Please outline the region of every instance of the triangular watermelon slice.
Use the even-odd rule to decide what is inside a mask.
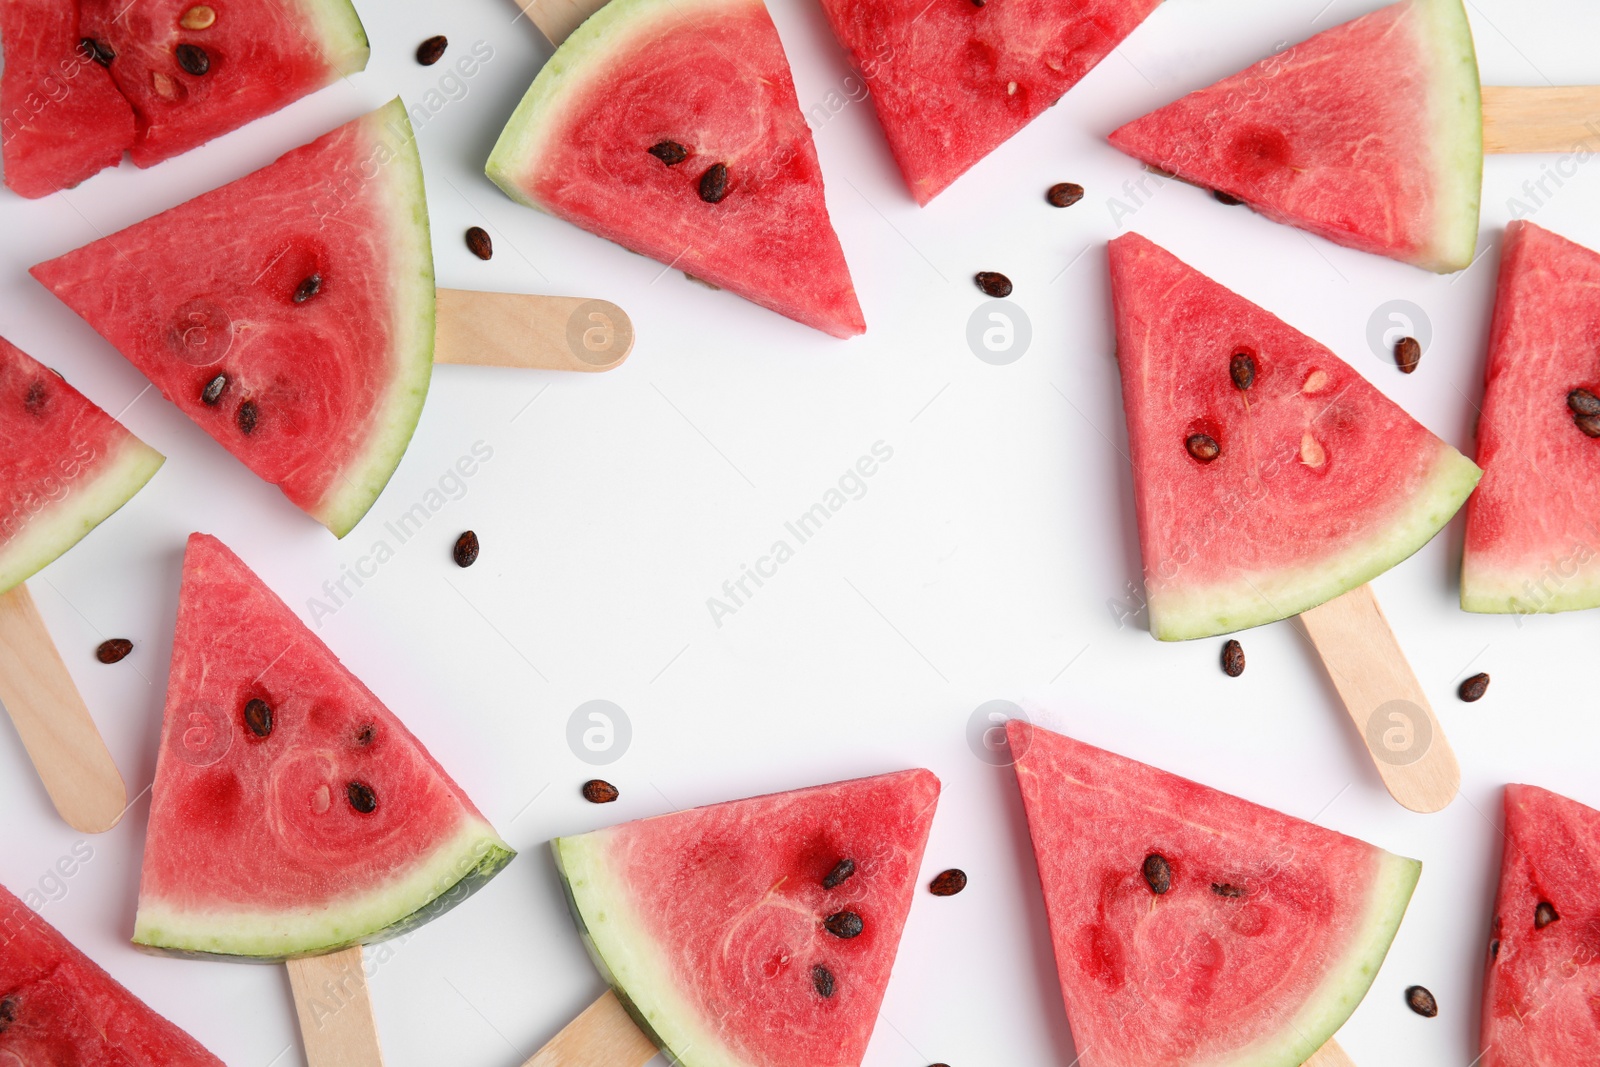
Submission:
[[[1014,719],[1007,731],[1036,856],[1065,1004],[1081,1067],[1298,1067],[1335,1033],[1362,1000],[1379,970],[1410,899],[1422,866],[1372,845]]]
[[[211,536],[194,533],[188,542],[133,941],[152,950],[174,954],[279,959],[324,953],[347,945],[379,941],[419,926],[459,903],[500,871],[514,854],[418,740],[232,552]]]
[[[420,161],[406,110],[397,99],[248,175],[143,222],[32,268],[31,273],[125,354],[167,397],[262,478],[278,485],[289,499],[342,537],[364,516],[396,468],[419,418],[431,375],[434,337],[434,296],[431,249]]]
[[[1595,354],[1600,332],[1600,255],[1531,223],[1515,220],[1506,229],[1490,343],[1486,388],[1479,421],[1477,455],[1485,477],[1468,504],[1461,591],[1461,606],[1468,611],[1528,614],[1600,606],[1600,441],[1583,429],[1600,430],[1600,367]]]
[[[876,1021],[911,901],[940,787],[934,774],[915,770],[697,808],[555,841],[553,845],[572,909],[592,957],[632,1016],[674,1062],[687,1067],[845,1067],[860,1064]]]
[[[1331,241],[1440,272],[1460,270],[1472,263],[1477,237],[1482,166],[1482,115],[1475,51],[1462,0],[1404,0],[1317,35],[1242,72],[1123,126],[1111,135],[1113,145],[1157,169],[1240,200],[1269,218],[1308,230]]]
[[[137,493],[162,465],[165,459],[49,369],[0,337],[0,509],[0,594],[10,590],[66,551]]]
[[[1583,1067],[1600,1062],[1600,811],[1535,786],[1507,785],[1504,796],[1505,824],[1502,869],[1489,944],[1481,1028],[1482,1054],[1478,1067]]]
[[[1132,232],[1109,244],[1117,342],[1152,634],[1164,641],[1204,637],[1291,617],[1369,581],[1417,551],[1455,515],[1481,475],[1477,467],[1410,417],[1331,351]],[[1249,388],[1236,385],[1234,363],[1249,370]]]
[[[826,208],[822,175],[809,128],[800,110],[784,49],[762,0],[613,0],[579,27],[545,64],[504,130],[488,161],[487,173],[509,196],[834,336],[848,337],[866,330],[850,274]]]
[[[96,63],[80,32],[78,7],[74,0],[6,0],[0,3],[0,42],[5,53],[0,82],[0,147],[4,160],[5,184],[23,197],[38,198],[75,185],[100,170],[117,164],[136,139],[132,108],[116,88],[106,68]]]
[[[130,150],[134,162],[143,168],[207,142],[365,67],[370,53],[365,30],[348,0],[81,0],[81,32],[109,56],[110,73],[137,115],[138,135]]]
[[[991,4],[970,0],[822,0],[835,33],[865,81],[894,156],[916,201],[923,205],[1048,108],[1101,61],[1159,5],[1160,0],[999,0]]]
[[[187,1034],[149,1008],[4,887],[0,885],[0,1063],[24,1067],[222,1067],[222,1063]]]

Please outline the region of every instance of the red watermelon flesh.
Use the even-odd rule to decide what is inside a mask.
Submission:
[[[514,854],[420,742],[236,556],[213,537],[196,533],[189,538],[133,940],[149,949],[174,954],[277,959],[320,954],[351,944],[378,941],[418,926],[454,906],[498,873]]]
[[[80,0],[83,33],[116,54],[108,69],[138,117],[138,139],[130,148],[135,163],[143,168],[207,142],[365,67],[369,52],[365,31],[348,0]]]
[[[486,173],[510,196],[834,336],[848,337],[866,330],[850,274],[826,208],[822,175],[809,129],[800,111],[787,59],[762,0],[613,0],[572,34],[546,63],[506,127],[489,160]],[[709,170],[726,166],[724,196],[713,204],[700,195]],[[685,157],[670,165],[649,150],[668,141],[682,148]]]
[[[223,187],[32,269],[33,275],[111,342],[175,404],[263,479],[277,484],[290,500],[342,537],[366,513],[394,471],[419,418],[432,370],[434,311],[432,259],[420,162],[405,107],[397,100]]]
[[[1461,0],[1405,0],[1319,34],[1244,71],[1130,123],[1110,135],[1112,144],[1155,168],[1238,199],[1271,219],[1297,226],[1335,242],[1444,273],[1469,266],[1476,246],[1482,166],[1482,119],[1475,51]]]
[[[634,1018],[674,1061],[688,1067],[846,1067],[860,1064],[877,1017],[911,901],[940,786],[930,771],[915,770],[714,805],[557,840],[553,844],[571,906],[592,956]],[[847,860],[849,876],[837,880]]]
[[[1600,605],[1600,442],[1584,433],[1568,396],[1576,389],[1600,394],[1600,255],[1531,223],[1517,220],[1508,225],[1504,242],[1477,445],[1484,478],[1468,504],[1461,591],[1462,607],[1469,611],[1524,613],[1561,611]]]
[[[1106,56],[1156,8],[1161,0],[1002,0],[984,5],[967,0],[822,0],[832,28],[866,82],[894,156],[917,203],[925,204],[1059,99]]]
[[[1028,724],[1011,721],[1008,736],[1036,855],[1067,1014],[1082,1067],[1297,1067],[1331,1037],[1364,997],[1384,958],[1421,872],[1419,864],[1352,838]]]
[[[195,1040],[148,1007],[6,889],[0,885],[0,1062],[17,1067],[222,1067],[221,1061],[206,1051]]]
[[[1600,1061],[1600,811],[1535,786],[1508,785],[1505,790],[1505,841],[1500,883],[1490,938],[1482,1019],[1480,1067],[1588,1067]]]
[[[1364,583],[1417,551],[1456,513],[1480,477],[1477,467],[1414,420],[1332,352],[1135,233],[1111,241],[1110,258],[1120,368],[1152,634],[1164,640],[1209,636],[1293,616]],[[1194,435],[1210,437],[1220,451],[1209,463],[1192,455],[1187,444]],[[1231,365],[1242,354],[1255,368],[1248,390],[1236,386]]]
[[[8,0],[0,5],[0,40],[4,49],[4,69],[0,76],[0,141],[3,146],[5,184],[23,197],[36,198],[72,187],[102,169],[116,165],[135,139],[134,115],[127,101],[117,90],[107,69],[93,60],[91,51],[83,46],[76,0]]]
[[[66,551],[141,489],[165,460],[52,371],[0,337],[0,509],[0,594],[8,591]]]

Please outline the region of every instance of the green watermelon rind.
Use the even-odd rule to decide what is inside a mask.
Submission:
[[[1504,571],[1479,564],[1463,564],[1461,577],[1460,606],[1466,612],[1485,614],[1551,614],[1600,607],[1600,581],[1565,581],[1552,590],[1547,575]]]
[[[392,265],[390,306],[393,310],[395,373],[362,453],[339,472],[325,496],[307,511],[340,538],[348,534],[370,509],[394,473],[418,424],[431,379],[435,339],[435,287],[430,228],[422,167],[411,122],[403,102],[398,98],[368,115],[364,122],[373,135],[375,152],[385,148],[393,155],[378,163],[376,180],[385,182],[382,198],[389,206]]]
[[[493,879],[516,855],[485,820],[468,820],[459,832],[397,883],[357,899],[332,903],[300,913],[201,912],[188,915],[179,907],[141,895],[132,942],[141,949],[156,955],[235,961],[273,962],[328,953],[359,944],[372,944],[394,938],[426,924],[467,899]]]
[[[1414,264],[1437,273],[1449,273],[1467,268],[1474,261],[1479,230],[1483,160],[1483,126],[1480,78],[1473,37],[1462,0],[1416,0],[1420,48],[1433,56],[1430,142],[1434,146],[1437,205],[1433,246],[1423,249]]]
[[[320,42],[320,51],[331,68],[343,77],[364,70],[370,57],[370,43],[362,22],[350,0],[300,0],[300,6],[317,31]]]
[[[1457,514],[1482,476],[1482,470],[1451,446],[1442,442],[1431,473],[1404,509],[1364,541],[1337,556],[1317,559],[1307,566],[1251,575],[1232,583],[1184,588],[1150,588],[1149,602],[1151,633],[1160,640],[1175,641],[1211,637],[1290,618],[1362,585],[1410,557],[1432,539]]]
[[[36,515],[0,551],[0,595],[11,590],[77,544],[80,540],[138,493],[163,464],[166,458],[130,433],[118,444],[117,453],[102,464],[92,478],[75,487],[63,499]]]

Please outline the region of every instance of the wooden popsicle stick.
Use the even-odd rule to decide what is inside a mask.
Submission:
[[[101,833],[114,827],[127,807],[126,789],[121,776],[37,610],[26,585],[20,583],[0,597],[0,697],[57,811],[70,826],[83,833]]]
[[[1355,1063],[1336,1041],[1330,1038],[1328,1042],[1324,1045],[1305,1062],[1301,1067],[1355,1067]]]
[[[1369,585],[1363,585],[1300,616],[1341,698],[1366,743],[1385,786],[1394,798],[1410,810],[1427,813],[1441,810],[1449,804],[1460,788],[1460,770],[1455,756]]]
[[[523,1067],[641,1067],[658,1053],[656,1046],[635,1024],[612,991],[608,991],[584,1011],[523,1065]]]
[[[287,961],[288,969],[308,1067],[382,1067],[383,1062],[373,1009],[368,992],[361,946],[357,945],[331,954]]]
[[[1506,87],[1484,86],[1482,91],[1484,153],[1541,153],[1570,152],[1587,144],[1591,150],[1600,150],[1600,86],[1540,87]]]
[[[605,4],[606,0],[518,0],[520,7],[553,44],[559,45],[586,19]]]
[[[625,360],[634,344],[634,328],[627,314],[613,302],[593,299],[439,289],[436,298],[435,363],[597,372],[615,368]]]

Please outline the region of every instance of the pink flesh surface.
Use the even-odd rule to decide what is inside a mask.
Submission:
[[[679,994],[688,999],[700,1025],[714,1030],[744,1062],[771,1067],[841,1067],[859,1064],[873,1030],[918,877],[921,860],[940,787],[932,773],[918,770],[716,805],[628,824],[607,831],[607,859],[618,882],[630,891],[634,911],[670,961]],[[821,926],[823,919],[842,910],[853,910],[863,919],[864,931],[852,940],[835,937]],[[810,971],[821,963],[836,977],[836,994],[824,1000],[815,992]],[[832,890],[822,888],[823,878],[845,857],[856,861],[856,874]]]
[[[1241,575],[1313,568],[1381,531],[1414,496],[1433,471],[1442,443],[1325,347],[1131,232],[1109,244],[1118,350],[1143,554],[1150,593],[1241,581]],[[1242,393],[1230,378],[1230,359],[1240,350],[1253,354],[1257,369],[1253,386]],[[1204,464],[1189,454],[1185,440],[1193,433],[1209,434],[1221,447],[1219,458]],[[1301,457],[1308,433],[1321,453],[1322,463],[1314,467]],[[1313,394],[1301,391],[1316,373],[1327,378]]]
[[[1257,1039],[1290,1032],[1291,1020],[1366,923],[1370,889],[1382,852],[1371,845],[1045,730],[1012,721],[1008,731],[1040,874],[1068,1018],[1083,1067],[1193,1067],[1222,1062]],[[1142,874],[1144,862],[1154,852],[1170,863],[1171,889],[1158,898]],[[1228,898],[1212,890],[1214,884],[1243,889],[1243,897]]]
[[[1434,240],[1436,215],[1430,120],[1427,95],[1430,64],[1418,53],[1417,34],[1407,5],[1397,3],[1326,31],[1216,84],[1125,125],[1110,136],[1111,144],[1153,167],[1242,200],[1262,214],[1356,249],[1406,260],[1415,259]]]
[[[222,1067],[221,1063],[193,1039],[146,1006],[12,894],[0,886],[0,1003],[8,1004],[12,1022],[0,1025],[0,1062],[55,1067]]]
[[[1160,0],[1001,0],[981,6],[970,0],[822,0],[825,12],[870,93],[893,153],[915,199],[923,205],[1048,108],[1107,55],[1157,6]]]
[[[712,20],[658,19],[660,25],[606,54],[604,72],[587,75],[583,101],[561,109],[560,126],[548,135],[549,148],[523,172],[516,184],[550,212],[602,236],[834,336],[848,337],[866,330],[847,265],[827,212],[821,172],[810,131],[800,112],[787,59],[770,17],[762,3],[734,0]],[[701,176],[719,161],[729,168],[726,199],[711,205],[698,196]],[[670,168],[646,150],[667,139],[690,150],[686,159]]]
[[[194,534],[189,539],[139,896],[173,909],[214,912],[308,909],[377,890],[410,873],[480,813],[407,729],[231,551],[209,535]],[[261,740],[245,725],[244,708],[250,699],[263,699],[274,711],[274,729]],[[348,800],[348,784],[365,783],[377,797],[373,813],[359,813]]]
[[[1490,937],[1499,947],[1488,955],[1482,1022],[1483,1067],[1588,1067],[1600,1061],[1600,812],[1535,786],[1508,785],[1505,790],[1505,843],[1498,897]],[[1535,916],[1540,903],[1550,903],[1560,918],[1537,930]]]

